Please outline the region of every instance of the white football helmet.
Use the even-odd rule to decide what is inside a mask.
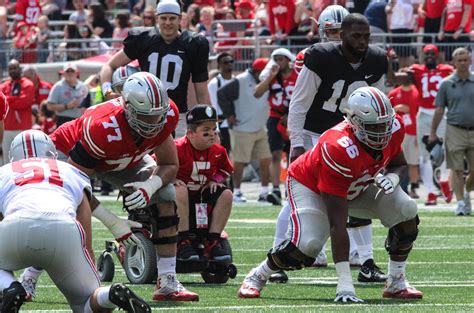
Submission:
[[[320,37],[322,41],[339,41],[341,40],[336,40],[329,38],[326,33],[326,30],[333,29],[340,29],[343,20],[349,13],[345,8],[339,5],[330,5],[323,10],[320,15],[318,19],[318,30]]]
[[[139,72],[128,77],[123,86],[122,95],[125,102],[125,112],[127,120],[131,128],[135,130],[140,136],[147,138],[151,138],[157,135],[163,128],[166,123],[166,116],[170,108],[170,104],[168,98],[167,93],[161,81],[153,74],[146,72]]]
[[[140,71],[135,67],[131,67],[133,66],[125,65],[127,66],[121,66],[114,71],[112,77],[112,85],[111,85],[114,92],[119,93],[121,92],[124,84],[127,78],[132,75]]]
[[[376,150],[382,150],[387,146],[392,136],[392,127],[395,116],[395,113],[389,100],[385,94],[376,88],[372,87],[361,87],[354,91],[350,96],[348,100],[348,108],[344,110],[348,113],[346,118],[352,127],[357,139],[369,147]]]
[[[58,155],[54,144],[48,135],[38,130],[26,130],[17,135],[13,140],[11,144],[9,154],[9,158],[11,162],[35,157],[44,158],[56,159]]]

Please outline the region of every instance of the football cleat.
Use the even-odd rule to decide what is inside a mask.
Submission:
[[[152,298],[155,301],[199,301],[199,296],[195,293],[187,290],[177,279],[175,274],[165,274],[158,277],[154,292]]]
[[[37,280],[33,278],[29,277],[30,278],[25,278],[22,273],[22,275],[20,277],[20,282],[23,287],[27,293],[25,301],[29,302],[34,300],[34,299],[36,296],[36,288]]]
[[[266,280],[263,276],[256,274],[256,268],[253,268],[245,278],[238,292],[238,296],[241,298],[260,298],[260,293],[263,288],[266,284]]]
[[[387,279],[387,275],[381,271],[379,267],[375,264],[373,259],[369,259],[362,265],[358,275],[358,282],[369,283],[382,283],[386,281]]]
[[[152,312],[150,307],[144,300],[139,297],[130,289],[122,283],[116,283],[111,285],[109,293],[109,300],[118,307],[129,313],[145,313]]]
[[[184,239],[186,240],[182,240],[178,243],[177,250],[177,257],[176,255],[177,260],[184,261],[195,261],[199,260],[199,256],[192,245],[191,241],[188,239]]]
[[[273,190],[267,194],[267,201],[270,203],[274,205],[281,205],[281,194],[280,190],[275,190],[277,189]]]
[[[229,261],[231,260],[231,256],[224,248],[220,240],[206,240],[204,243],[204,255],[210,259],[212,260],[219,261]]]
[[[25,301],[27,293],[22,285],[17,281],[13,281],[9,287],[3,290],[3,299],[0,305],[0,313],[16,313],[20,311],[20,308]]]
[[[456,207],[455,215],[458,216],[462,216],[467,215],[466,212],[466,203],[465,205],[464,201],[458,201]]]
[[[450,203],[453,197],[453,192],[450,187],[448,181],[440,181],[439,183],[441,191],[442,194],[446,202],[446,203]]]
[[[429,193],[427,199],[427,201],[425,203],[426,206],[435,205],[437,205],[437,195],[434,193]]]
[[[287,283],[288,281],[288,277],[286,273],[282,270],[278,271],[278,272],[271,275],[270,274],[269,280],[270,282],[275,283]]]
[[[390,298],[411,299],[422,299],[423,293],[419,291],[415,288],[410,286],[406,280],[404,274],[402,274],[398,277],[394,277],[389,275],[385,283],[385,287],[383,293],[383,298]]]

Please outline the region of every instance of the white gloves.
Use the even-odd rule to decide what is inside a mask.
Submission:
[[[365,302],[361,299],[357,298],[355,294],[351,292],[345,292],[341,291],[343,292],[337,293],[335,300],[334,298],[334,302],[341,302],[345,303],[350,302],[360,303]]]
[[[117,241],[122,242],[126,245],[135,245],[141,242],[132,232],[131,227],[136,228],[141,228],[142,226],[140,223],[119,218],[114,214],[107,210],[103,205],[99,205],[92,213],[92,215],[101,221],[110,231],[114,237]]]
[[[400,180],[399,176],[397,174],[393,173],[389,173],[385,175],[383,175],[379,174],[375,179],[375,184],[384,191],[385,194],[389,194],[393,193],[396,188],[397,187]]]
[[[136,191],[124,198],[124,203],[125,207],[129,210],[133,210],[146,207],[150,202],[150,200],[154,193],[162,187],[163,183],[161,178],[157,175],[152,175],[148,180],[129,183],[124,185],[125,188],[131,188]]]

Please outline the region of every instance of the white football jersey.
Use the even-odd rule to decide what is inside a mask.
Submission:
[[[91,193],[90,179],[87,175],[68,163],[53,159],[37,158],[31,158],[7,164],[0,168],[0,211],[4,217],[17,211],[22,210],[41,212],[49,212],[66,213],[75,218],[77,208],[83,200],[83,191]]]

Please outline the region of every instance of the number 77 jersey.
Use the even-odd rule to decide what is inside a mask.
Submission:
[[[392,129],[392,137],[390,143],[382,152],[382,158],[374,159],[364,148],[353,132],[350,125],[346,122],[342,122],[324,133],[320,138],[316,146],[292,163],[289,168],[289,175],[305,186],[317,193],[322,192],[353,200],[373,182],[373,178],[379,173],[402,151],[401,145],[404,137],[404,129],[400,116],[396,115]]]
[[[57,149],[69,156],[72,149],[77,149],[76,144],[82,146],[76,155],[81,156],[80,165],[88,168],[92,168],[98,172],[118,171],[135,166],[145,155],[150,153],[169,137],[175,129],[179,118],[178,110],[174,102],[170,99],[170,109],[166,117],[167,121],[161,132],[152,138],[144,138],[140,144],[136,144],[130,127],[125,116],[123,99],[120,97],[92,107],[85,111],[83,115],[75,120],[62,125],[50,136]]]

